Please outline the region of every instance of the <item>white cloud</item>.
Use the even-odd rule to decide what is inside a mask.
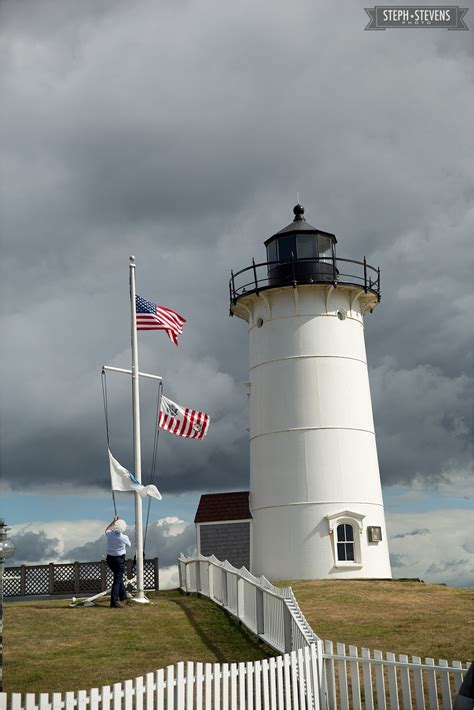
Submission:
[[[411,513],[386,513],[389,545],[392,561],[392,572],[394,577],[422,578],[425,582],[438,583],[445,583],[451,586],[474,586],[474,550],[472,543],[474,528],[472,511],[464,509],[442,509],[427,512]]]
[[[69,549],[86,543],[92,539],[96,538],[104,532],[104,522],[96,520],[81,520],[71,521],[60,520],[49,522],[34,521],[25,525],[12,525],[10,536],[14,541],[16,536],[20,537],[28,533],[41,533],[43,536],[43,543],[47,543],[48,540],[57,540],[57,544],[53,555],[44,556],[41,549],[41,540],[37,541],[40,543],[36,551],[36,555],[34,559],[34,564],[40,564],[53,561],[59,561],[62,556],[66,554]],[[21,559],[16,554],[17,559]]]
[[[23,564],[45,564],[51,562],[94,561],[105,558],[106,546],[103,521],[93,520],[79,520],[75,521],[32,522],[27,525],[12,525],[10,536],[17,547],[14,557],[8,563],[12,565]],[[192,554],[195,548],[195,530],[193,525],[175,516],[169,516],[155,521],[151,521],[148,528],[146,557],[160,557],[160,588],[164,589],[177,587],[179,582],[178,570],[176,560],[181,552],[187,555]],[[127,529],[132,541],[132,550],[134,543],[134,531],[132,526]]]
[[[160,582],[160,589],[176,589],[179,585],[179,574],[177,565],[174,565],[167,568],[161,569],[160,570],[159,578]]]

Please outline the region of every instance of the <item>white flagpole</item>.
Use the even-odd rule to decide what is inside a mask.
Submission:
[[[141,484],[141,449],[140,426],[139,385],[138,346],[136,319],[135,256],[129,256],[130,269],[131,333],[132,365],[132,397],[133,419],[133,433],[135,476]],[[136,554],[137,593],[133,601],[144,603],[149,601],[144,594],[143,541],[142,497],[135,490],[135,520]]]

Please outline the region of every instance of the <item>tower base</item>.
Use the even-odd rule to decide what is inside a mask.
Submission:
[[[383,506],[376,504],[361,504],[344,507],[339,504],[303,503],[293,505],[270,507],[252,511],[253,520],[251,560],[252,574],[263,575],[270,580],[313,579],[392,579],[384,518]],[[375,528],[379,541],[371,542],[371,532]],[[347,542],[340,542],[341,534],[346,533]]]

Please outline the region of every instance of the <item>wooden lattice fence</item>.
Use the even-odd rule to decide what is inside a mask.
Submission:
[[[4,597],[21,597],[41,595],[80,595],[95,594],[105,590],[111,586],[112,580],[112,574],[105,560],[95,562],[80,562],[39,565],[23,565],[15,567],[6,567],[4,574]],[[158,557],[144,561],[144,587],[148,590],[159,590],[159,562]],[[135,565],[133,560],[126,560],[126,572],[129,579],[135,574]]]

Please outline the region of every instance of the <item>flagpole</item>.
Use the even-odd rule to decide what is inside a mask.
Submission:
[[[133,433],[135,477],[141,484],[141,449],[140,426],[139,385],[138,344],[136,322],[136,315],[135,256],[130,256],[129,261],[130,283],[131,321],[132,376]],[[137,593],[133,600],[144,604],[149,602],[144,593],[143,527],[142,512],[142,500],[139,493],[135,490],[135,526],[136,548]]]

